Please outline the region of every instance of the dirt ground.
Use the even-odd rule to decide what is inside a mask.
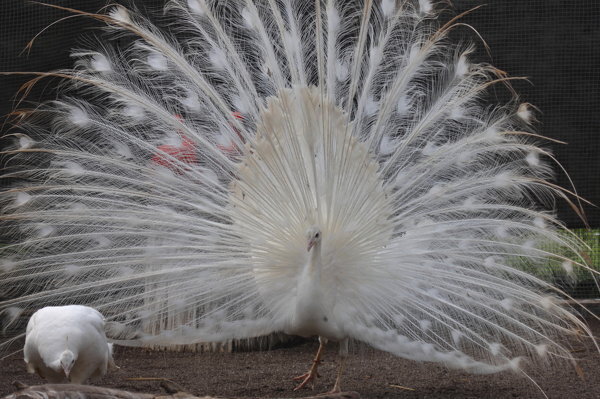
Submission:
[[[316,340],[292,346],[261,352],[211,353],[162,352],[127,348],[116,348],[115,359],[121,370],[109,374],[94,385],[150,393],[162,393],[158,381],[127,380],[134,378],[163,378],[172,380],[192,394],[242,398],[293,397],[308,396],[330,390],[335,380],[337,343],[329,344],[314,390],[304,389],[298,392],[292,391],[296,383],[290,378],[306,371],[318,346]],[[582,371],[582,378],[571,365],[565,364],[542,370],[531,370],[530,375],[540,388],[523,376],[512,373],[503,373],[492,375],[471,375],[432,364],[418,363],[397,358],[389,354],[358,345],[352,347],[342,385],[343,389],[360,392],[362,398],[419,398],[423,399],[476,398],[544,398],[542,391],[550,398],[600,399],[600,354],[589,341],[573,344],[573,350]],[[20,353],[0,362],[0,397],[13,392],[12,382],[18,380],[30,385],[43,383],[39,377],[27,374],[22,357]],[[590,319],[589,324],[596,337],[600,337],[600,322]]]

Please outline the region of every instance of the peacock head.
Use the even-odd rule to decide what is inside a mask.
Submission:
[[[307,251],[309,251],[315,246],[321,242],[321,233],[320,229],[315,226],[311,226],[308,230],[307,232],[307,236],[308,242]]]
[[[73,352],[67,349],[68,350],[63,351],[60,356],[60,365],[65,373],[66,377],[68,378],[76,360],[76,358]]]

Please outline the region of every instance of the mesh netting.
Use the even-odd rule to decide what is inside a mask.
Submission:
[[[457,29],[456,36],[466,33],[474,37],[467,24],[474,28],[489,46],[489,55],[481,42],[477,43],[480,49],[478,57],[489,61],[512,76],[528,77],[512,83],[522,100],[538,106],[538,132],[569,145],[547,144],[571,177],[579,195],[593,203],[600,204],[600,185],[598,180],[600,140],[600,50],[600,2],[593,0],[552,1],[542,0],[493,0],[466,15],[461,20],[465,25]],[[49,71],[72,66],[69,50],[93,34],[100,25],[92,19],[73,15],[69,12],[19,0],[3,0],[0,15],[0,71]],[[589,256],[593,266],[600,269],[600,258],[598,241],[600,232],[600,208],[583,204],[590,230],[577,230],[592,248]],[[32,76],[0,76],[0,115],[7,115],[15,106],[14,100],[17,89]],[[38,84],[21,105],[26,107],[40,100],[52,99],[56,94],[57,79],[47,79]],[[90,12],[98,11],[107,4],[106,0],[48,0],[49,3]],[[563,201],[557,204],[559,218],[572,228],[585,228],[585,222]],[[479,6],[482,2],[475,0],[453,0],[454,12],[461,13]],[[165,0],[138,0],[133,3],[143,10],[152,10],[161,6]],[[599,296],[594,285],[590,281],[587,288],[577,288],[583,297]],[[557,183],[571,190],[572,185],[566,175],[557,169]],[[26,49],[27,43],[43,30],[28,53]],[[11,125],[3,123],[2,130],[7,130]],[[453,13],[449,12],[443,15],[447,20]]]

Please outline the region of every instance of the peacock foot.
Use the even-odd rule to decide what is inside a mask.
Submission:
[[[333,388],[329,391],[325,393],[321,394],[322,395],[327,395],[336,394],[342,392],[341,388],[338,382],[337,380]],[[320,396],[319,394],[318,396]]]
[[[308,372],[301,375],[293,378],[294,381],[301,380],[303,381],[293,390],[296,391],[305,387],[308,383],[312,381],[312,387],[314,390],[314,380],[320,377],[317,371],[318,365],[321,361],[313,361],[313,365],[311,367]]]

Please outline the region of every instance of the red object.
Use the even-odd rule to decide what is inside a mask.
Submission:
[[[178,132],[182,141],[180,146],[170,145],[163,145],[157,146],[158,152],[152,157],[151,161],[155,164],[166,167],[179,174],[183,173],[183,169],[182,166],[177,164],[176,160],[186,164],[193,165],[198,163],[197,148],[195,143],[189,138],[182,133]],[[182,116],[176,113],[175,117],[181,122],[183,122]]]
[[[181,146],[167,145],[161,145],[157,147],[158,152],[152,157],[152,162],[158,165],[166,167],[177,172],[181,172],[181,165],[177,165],[175,159],[184,163],[191,165],[199,163],[195,143],[188,138],[182,136],[182,141]]]
[[[197,147],[195,143],[181,132],[178,132],[182,141],[180,146],[166,144],[157,146],[156,149],[158,150],[151,159],[153,163],[167,168],[179,174],[183,173],[185,168],[176,161],[191,165],[198,164],[198,160]],[[217,145],[217,147],[227,155],[234,155],[240,152],[232,139],[227,145]],[[237,119],[242,120],[244,119],[242,114],[236,111],[231,114]],[[183,122],[182,116],[176,113],[175,117],[180,121]],[[234,126],[234,131],[242,138],[240,134]]]

